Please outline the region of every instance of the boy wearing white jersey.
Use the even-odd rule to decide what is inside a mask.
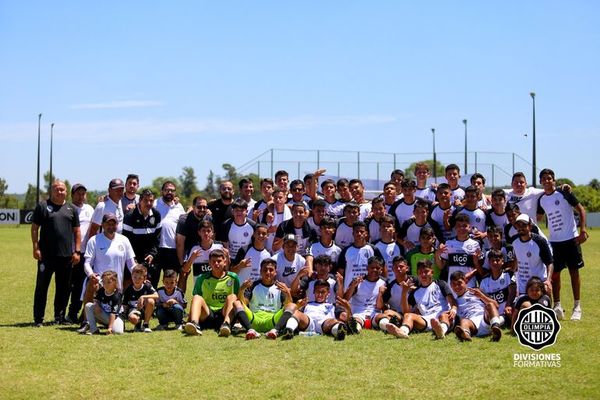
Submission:
[[[512,305],[514,301],[516,293],[516,279],[511,271],[504,271],[504,257],[501,251],[493,249],[489,251],[487,255],[491,272],[488,276],[482,279],[480,286],[480,290],[488,297],[494,300],[498,303],[498,312],[500,316],[500,325],[503,326],[508,322],[509,327],[512,320]]]
[[[374,324],[373,318],[380,310],[377,309],[377,300],[380,290],[385,290],[385,281],[380,277],[383,271],[384,261],[378,256],[371,256],[368,260],[367,273],[363,276],[359,276],[353,279],[344,294],[344,299],[349,301],[353,313],[352,316],[357,324],[350,324],[350,328],[353,333],[358,333],[365,325],[370,326]]]
[[[574,195],[570,192],[566,193],[556,188],[555,175],[551,169],[543,169],[539,176],[544,192],[538,201],[538,217],[545,213],[548,219],[549,237],[553,251],[554,265],[555,269],[552,278],[552,287],[554,302],[554,308],[558,319],[564,318],[564,311],[561,306],[560,301],[561,280],[560,273],[567,266],[571,279],[574,304],[571,320],[580,320],[582,314],[580,304],[580,279],[579,270],[584,264],[580,245],[586,241],[588,237],[586,229],[586,213],[584,208]],[[573,209],[577,211],[580,221],[580,228],[578,234]]]
[[[366,224],[361,221],[356,221],[353,226],[353,236],[354,240],[351,245],[343,249],[338,260],[338,272],[344,276],[344,291],[346,291],[354,279],[365,275],[367,271],[368,260],[375,255],[382,258],[380,252],[370,244],[367,241],[368,234]]]
[[[187,279],[191,271],[193,278],[193,284],[195,285],[197,279],[206,272],[210,272],[211,268],[209,263],[210,253],[215,250],[224,248],[223,243],[214,241],[214,227],[212,222],[208,220],[203,220],[198,225],[198,231],[199,243],[192,247],[187,255],[186,255],[177,286],[185,292],[187,285]]]
[[[238,251],[236,258],[233,262],[230,271],[237,274],[241,282],[243,282],[249,279],[253,281],[260,279],[260,266],[263,260],[271,257],[271,255],[266,249],[266,242],[268,237],[267,226],[263,224],[256,224],[251,244],[245,249],[243,248]]]
[[[459,322],[454,330],[457,337],[460,341],[471,341],[473,335],[480,337],[492,335],[491,341],[498,342],[503,334],[500,326],[501,320],[498,313],[498,303],[484,294],[478,288],[469,288],[467,284],[467,279],[462,271],[456,271],[450,276],[451,286],[455,296],[457,307],[457,314],[459,318]]]

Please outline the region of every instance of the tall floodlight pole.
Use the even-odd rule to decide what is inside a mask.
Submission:
[[[50,181],[49,190],[52,185],[54,179],[53,178],[53,161],[52,163],[53,157],[53,131],[54,123],[51,123],[51,128],[50,147],[50,169],[49,173],[50,175],[49,179]]]
[[[433,166],[434,180],[436,184],[437,182],[437,162],[435,144],[435,129],[433,128],[431,128],[431,130],[433,138]]]
[[[463,121],[465,131],[464,150],[464,174],[466,175],[468,172],[467,161],[468,163],[467,150],[468,152],[467,139],[467,119],[463,119],[462,123]]]
[[[38,132],[37,153],[37,171],[36,192],[36,204],[38,204],[40,199],[40,151],[41,123],[41,119],[42,115],[41,112],[38,116]]]
[[[537,164],[536,163],[536,127],[535,104],[535,92],[529,92],[532,99],[532,116],[533,122],[532,131],[533,135],[532,158],[532,181],[531,183],[533,187],[536,187],[537,178],[536,169]]]

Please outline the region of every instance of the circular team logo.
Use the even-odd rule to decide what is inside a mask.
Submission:
[[[248,232],[244,232],[243,235],[244,237],[248,237],[249,235],[249,233]]]
[[[124,251],[125,250],[123,245],[119,245],[118,249],[120,250],[118,251]]]
[[[474,250],[474,246],[471,244],[467,244],[466,246],[466,250],[470,252]]]
[[[231,280],[230,280],[225,284],[229,287],[230,287],[232,286],[234,282]]]
[[[476,220],[476,222],[481,222],[481,218],[477,217]]]
[[[556,204],[558,206],[560,203],[559,199],[558,201],[557,199],[555,202],[555,206]]]
[[[155,218],[153,215],[151,218],[150,216],[149,223],[149,224],[153,225],[155,222]]]
[[[537,351],[541,350],[546,347],[553,345],[556,341],[557,336],[561,328],[559,323],[553,310],[540,304],[534,304],[532,307],[520,310],[515,325],[515,331],[521,345],[525,346]]]
[[[532,254],[529,250],[526,254],[529,259],[532,255]]]
[[[52,206],[48,205],[47,206],[47,211],[51,213],[52,211],[53,213],[53,209]]]

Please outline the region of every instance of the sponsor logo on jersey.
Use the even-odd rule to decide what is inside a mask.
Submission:
[[[515,331],[521,345],[525,346],[537,351],[554,344],[561,327],[553,310],[540,304],[534,304],[532,307],[520,310],[517,319],[515,326]]]
[[[226,285],[229,287],[232,287],[234,282],[232,281],[234,280],[231,280],[227,281]]]
[[[214,300],[216,300],[220,302],[224,302],[228,295],[227,293],[219,293],[213,292],[211,298]]]

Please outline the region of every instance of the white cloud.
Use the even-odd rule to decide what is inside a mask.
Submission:
[[[113,101],[101,103],[88,103],[72,105],[68,108],[73,109],[86,109],[90,110],[97,109],[115,109],[136,108],[140,108],[155,107],[163,105],[164,103],[158,101],[128,100],[126,101]]]
[[[326,117],[302,116],[283,118],[243,120],[213,119],[146,120],[109,120],[82,122],[63,122],[57,121],[54,131],[56,139],[62,140],[71,139],[87,143],[105,143],[109,141],[115,143],[124,143],[143,139],[147,141],[153,139],[163,140],[172,137],[181,138],[182,135],[215,134],[237,135],[260,132],[269,133],[293,130],[298,131],[322,127],[351,127],[388,124],[398,121],[396,117],[379,115],[366,115],[362,116],[330,116]],[[0,140],[29,141],[37,134],[37,124],[33,123],[22,124],[0,124]]]

